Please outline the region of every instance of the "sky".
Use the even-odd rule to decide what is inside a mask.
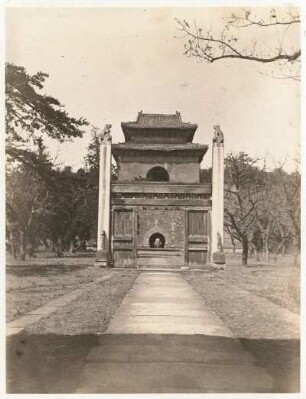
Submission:
[[[19,8],[6,9],[6,60],[25,67],[30,74],[42,71],[50,74],[43,91],[59,99],[71,116],[84,117],[93,125],[102,129],[106,123],[112,124],[113,143],[125,141],[119,124],[123,121],[134,121],[140,109],[147,113],[171,113],[180,112],[184,122],[197,123],[199,127],[193,141],[211,146],[214,125],[220,125],[225,137],[225,153],[243,151],[254,157],[267,158],[270,167],[287,159],[286,169],[290,171],[296,169],[296,164],[292,159],[298,157],[300,138],[300,100],[299,83],[290,79],[274,79],[268,76],[272,70],[256,63],[233,60],[208,64],[183,55],[183,39],[179,39],[180,33],[174,18],[189,20],[217,32],[221,30],[226,17],[237,10],[219,7],[199,8]],[[58,163],[70,165],[75,169],[82,167],[91,133],[88,128],[84,137],[73,142],[62,144],[49,140],[48,145],[51,153]],[[207,152],[202,167],[211,167],[211,151]],[[264,39],[273,46],[277,41],[274,33]],[[288,37],[294,43],[298,43],[299,37],[293,33]],[[247,33],[241,32],[242,41],[252,39]],[[259,15],[266,13],[268,9],[255,10]]]

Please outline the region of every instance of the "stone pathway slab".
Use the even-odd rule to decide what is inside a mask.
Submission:
[[[134,285],[128,293],[110,323],[106,333],[111,334],[191,334],[198,334],[224,336],[231,337],[232,333],[223,323],[220,318],[207,307],[202,298],[186,281],[180,274],[172,273],[155,273],[145,272],[140,274],[136,280]],[[162,286],[158,285],[162,282]]]

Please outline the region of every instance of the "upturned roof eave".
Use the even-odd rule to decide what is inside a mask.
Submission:
[[[138,152],[155,152],[166,153],[175,152],[186,153],[190,152],[194,153],[198,153],[199,157],[199,161],[197,162],[202,162],[203,158],[207,151],[209,147],[208,145],[200,144],[190,144],[192,145],[185,144],[177,145],[177,144],[141,145],[133,145],[125,143],[112,144],[112,154],[117,162],[119,153]]]

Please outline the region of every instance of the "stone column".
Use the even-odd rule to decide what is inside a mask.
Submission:
[[[99,179],[99,189],[98,212],[97,246],[96,264],[101,267],[107,267],[110,263],[110,196],[111,174],[111,138],[110,131],[111,125],[106,125],[101,135],[100,150]]]
[[[223,253],[223,244],[224,204],[224,137],[219,126],[214,126],[214,132],[212,152],[212,207],[211,230],[211,251],[213,264],[218,259],[214,255],[214,253],[219,252]],[[220,261],[220,263],[225,263],[225,258],[224,262]],[[224,258],[224,256],[220,257]]]

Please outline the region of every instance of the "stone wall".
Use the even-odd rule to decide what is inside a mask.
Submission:
[[[185,240],[185,210],[172,209],[143,209],[139,208],[138,210],[137,247],[149,247],[149,239],[152,234],[157,233],[164,235],[166,241],[165,244],[165,248],[184,248]]]
[[[158,166],[162,167],[168,171],[170,182],[177,183],[199,183],[199,163],[177,163],[179,164],[171,163],[146,163],[130,162],[122,164],[119,171],[119,181],[130,181],[140,177],[140,178],[145,179],[149,170],[154,167]]]

